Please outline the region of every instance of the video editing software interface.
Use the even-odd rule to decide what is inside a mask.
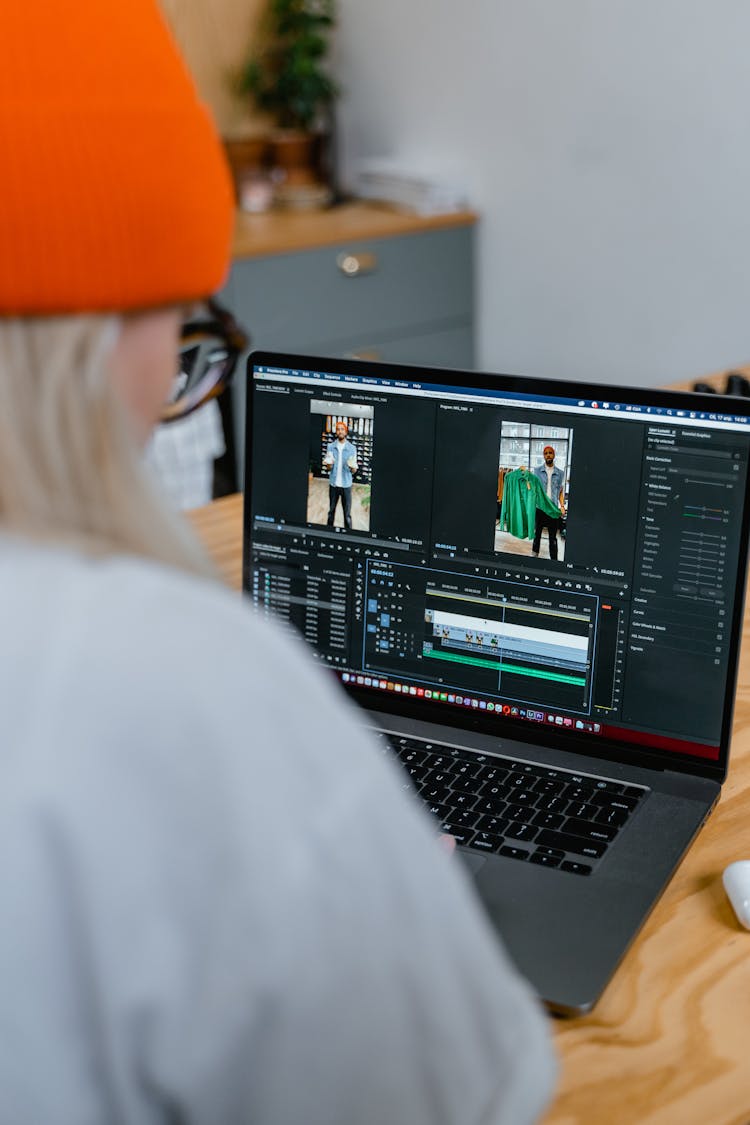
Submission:
[[[352,686],[482,712],[500,723],[505,717],[707,758],[718,759],[750,442],[748,418],[604,400],[583,400],[420,382],[410,373],[378,364],[369,375],[255,365],[253,373],[250,512],[246,527],[244,583],[258,609],[296,627],[321,660]]]

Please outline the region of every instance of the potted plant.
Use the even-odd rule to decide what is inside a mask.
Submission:
[[[329,124],[331,107],[338,93],[337,85],[327,72],[325,65],[331,31],[335,24],[335,0],[270,0],[261,25],[260,43],[240,73],[239,92],[250,95],[259,110],[272,116],[278,127],[272,138],[275,162],[281,181],[278,194],[281,201],[293,205],[304,205],[308,199],[316,205],[330,200],[330,192],[326,187],[323,199],[315,171],[315,148],[319,147],[321,134]]]

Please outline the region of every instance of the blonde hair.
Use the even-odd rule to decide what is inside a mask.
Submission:
[[[92,555],[129,554],[149,558],[194,574],[216,577],[214,569],[182,518],[170,510],[150,481],[127,416],[109,374],[109,358],[119,332],[119,319],[113,315],[0,318],[0,527],[42,541],[68,544]]]

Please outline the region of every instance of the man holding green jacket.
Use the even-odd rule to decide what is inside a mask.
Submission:
[[[537,506],[535,517],[535,531],[532,546],[532,554],[537,557],[540,551],[542,531],[547,528],[550,558],[556,560],[558,556],[557,536],[561,519],[565,514],[564,491],[564,472],[555,466],[555,449],[550,445],[546,445],[543,451],[544,463],[533,470],[535,476],[539,479],[548,503],[545,507]],[[549,507],[557,508],[557,515],[550,514]]]
[[[548,498],[540,480],[533,471],[525,467],[507,472],[505,477],[500,522],[500,529],[516,538],[533,540],[536,531],[538,510],[557,524],[560,517],[560,508]]]

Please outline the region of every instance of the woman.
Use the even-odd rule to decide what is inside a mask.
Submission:
[[[0,100],[5,166],[0,185],[0,587],[3,782],[0,788],[0,1121],[21,1123],[168,1122],[292,1124],[531,1122],[549,1096],[552,1066],[543,1018],[489,932],[456,862],[441,853],[429,827],[342,698],[289,639],[262,625],[218,583],[195,541],[153,494],[139,452],[171,391],[182,306],[218,288],[225,270],[233,202],[217,141],[151,0],[75,5],[16,5],[4,16]]]

